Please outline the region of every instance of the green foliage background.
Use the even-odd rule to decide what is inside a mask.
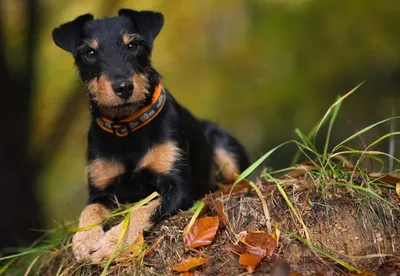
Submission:
[[[334,131],[334,141],[371,123],[389,116],[400,107],[399,93],[400,83],[400,25],[398,17],[400,13],[400,2],[396,0],[377,1],[373,0],[204,0],[155,0],[119,1],[79,0],[65,1],[43,0],[40,4],[40,36],[35,58],[35,100],[32,104],[31,129],[31,144],[32,154],[41,155],[46,148],[46,139],[56,128],[60,133],[61,146],[54,152],[50,153],[52,161],[43,170],[37,184],[36,193],[48,223],[75,218],[86,201],[85,153],[87,128],[89,116],[84,95],[74,108],[72,128],[63,129],[70,122],[68,116],[56,121],[63,106],[75,91],[74,87],[81,89],[71,56],[54,45],[51,38],[51,32],[54,27],[88,11],[97,17],[116,14],[118,8],[153,9],[164,13],[166,20],[164,28],[156,41],[153,57],[154,65],[164,77],[164,83],[179,101],[190,109],[196,115],[216,121],[235,135],[243,142],[254,159],[277,144],[294,137],[294,127],[309,131],[338,94],[343,94],[364,80],[368,80],[361,89],[346,102],[341,113],[341,126]],[[18,49],[24,41],[25,32],[18,23],[25,16],[19,12],[20,1],[4,1],[2,5],[9,65],[16,72],[21,69],[18,60],[22,58]],[[289,149],[274,156],[269,164],[278,167],[287,164],[293,155],[293,151]],[[365,137],[365,141],[358,141],[360,147],[371,137]]]

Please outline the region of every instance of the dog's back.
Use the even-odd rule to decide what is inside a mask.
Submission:
[[[175,101],[174,102],[183,123],[183,131],[187,137],[189,142],[190,156],[190,163],[193,181],[197,182],[195,186],[197,198],[214,189],[216,185],[218,171],[222,176],[219,180],[225,183],[233,183],[235,179],[235,175],[241,172],[249,166],[249,160],[243,146],[232,136],[227,132],[220,128],[216,123],[204,120],[200,120],[196,118],[185,108]]]

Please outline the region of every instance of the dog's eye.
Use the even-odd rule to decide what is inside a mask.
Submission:
[[[136,44],[132,42],[131,42],[127,44],[127,48],[129,52],[130,51],[133,52],[137,50],[137,44]]]
[[[95,50],[91,49],[87,51],[86,51],[84,55],[85,55],[85,57],[89,59],[93,59],[96,58],[97,54],[97,52]]]

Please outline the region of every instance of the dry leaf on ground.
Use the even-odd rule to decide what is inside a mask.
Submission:
[[[247,190],[251,189],[251,187],[246,181],[242,180],[233,187],[232,193],[235,193],[236,195],[247,191]],[[221,194],[225,195],[229,194],[233,186],[232,184],[226,185],[228,184],[224,184],[219,186],[219,190],[218,190],[211,195],[216,198],[220,196],[221,196]]]
[[[143,230],[139,235],[134,244],[133,244],[119,254],[119,256],[116,260],[116,261],[120,261],[129,257],[136,256],[137,256],[142,252],[146,245],[144,241]]]
[[[256,255],[248,253],[245,253],[240,256],[239,261],[240,264],[246,267],[247,271],[250,273],[254,272],[255,269],[257,265],[261,262],[262,259],[263,258]]]
[[[232,252],[238,255],[245,253],[245,251],[242,246],[241,246],[238,244],[233,244],[231,243],[225,246],[225,250],[228,251]]]
[[[203,264],[208,262],[208,259],[201,257],[194,257],[185,260],[180,263],[179,264],[172,267],[172,270],[178,272],[186,272],[193,268],[197,267]]]
[[[263,258],[266,257],[271,257],[277,246],[277,242],[276,241],[272,236],[267,233],[263,232],[249,232],[243,237],[242,241],[246,246],[246,250],[250,253],[259,256]]]
[[[227,214],[224,209],[224,207],[221,201],[217,199],[216,199],[211,195],[207,195],[203,200],[208,207],[208,208],[212,210],[212,212],[218,216],[220,223],[220,228],[223,228],[227,226],[229,222]]]
[[[219,226],[219,220],[217,216],[213,217],[208,216],[196,220],[191,228],[184,237],[184,244],[186,248],[196,248],[202,246],[211,244],[213,241]]]
[[[200,273],[196,271],[195,272],[191,273],[193,272],[184,272],[179,274],[179,276],[205,276],[205,275]]]

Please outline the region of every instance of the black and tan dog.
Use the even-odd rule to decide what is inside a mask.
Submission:
[[[88,137],[88,149],[87,158],[89,189],[89,203],[81,213],[79,226],[83,227],[97,223],[105,218],[117,202],[122,203],[135,202],[156,191],[161,195],[160,200],[153,201],[132,214],[132,218],[124,239],[124,244],[133,243],[141,231],[166,216],[191,206],[195,200],[216,188],[215,170],[219,168],[226,182],[232,182],[235,173],[239,173],[249,165],[245,151],[238,141],[214,124],[206,121],[196,119],[190,112],[181,106],[161,84],[160,76],[152,66],[150,59],[154,41],[164,24],[163,14],[155,12],[121,9],[116,17],[94,20],[92,15],[86,14],[62,25],[53,31],[53,39],[58,46],[72,54],[81,78],[88,90],[92,117]],[[122,225],[117,225],[105,233],[101,225],[77,233],[73,239],[73,248],[76,258],[81,261],[101,261],[110,256],[116,245]]]

